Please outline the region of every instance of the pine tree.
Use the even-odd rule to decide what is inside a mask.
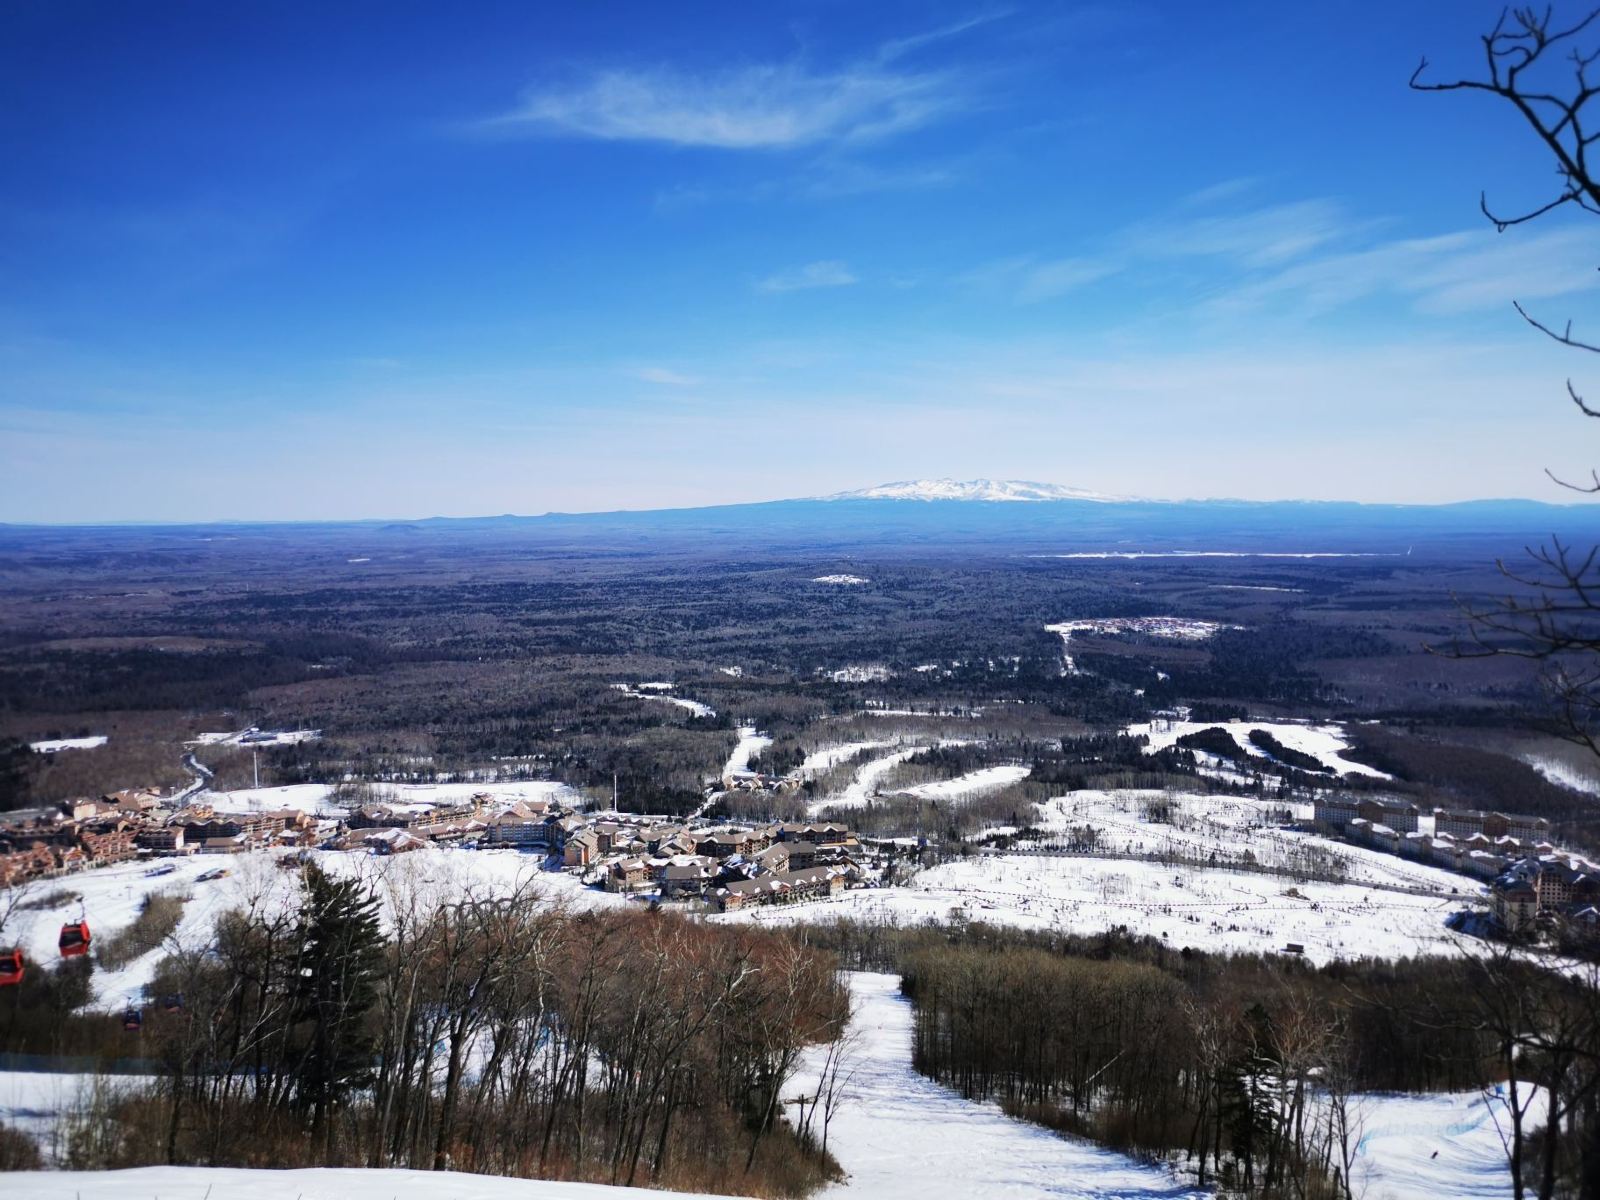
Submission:
[[[332,1110],[349,1093],[371,1082],[377,1040],[369,1016],[376,1005],[384,943],[377,915],[378,901],[370,889],[353,879],[334,880],[316,866],[309,866],[302,877],[305,894],[291,974],[295,1021],[304,1040],[295,1073],[296,1105],[311,1113],[313,1141],[322,1140],[325,1157],[332,1158]]]

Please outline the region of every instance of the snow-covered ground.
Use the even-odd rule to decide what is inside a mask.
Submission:
[[[1477,1092],[1412,1095],[1367,1095],[1358,1097],[1352,1106],[1360,1134],[1351,1173],[1354,1194],[1365,1200],[1499,1200],[1514,1195],[1502,1131],[1508,1139],[1510,1127],[1504,1100]],[[1543,1123],[1544,1110],[1537,1097],[1524,1119],[1530,1129]]]
[[[737,728],[738,741],[723,769],[723,776],[748,770],[752,758],[760,751],[771,744],[773,739],[768,735],[758,732],[753,725],[742,725]]]
[[[665,702],[684,709],[699,717],[716,717],[716,711],[705,704],[686,698],[668,694],[664,691],[673,685],[666,683],[652,682],[634,686],[622,683],[610,685],[615,689],[633,698]]]
[[[697,1200],[697,1193],[654,1193],[617,1186],[533,1180],[450,1172],[433,1172],[390,1169],[326,1169],[270,1170],[234,1168],[151,1167],[107,1172],[18,1172],[4,1176],[4,1191],[9,1200],[127,1200],[131,1197],[155,1197],[159,1200],[398,1200],[401,1196],[413,1200],[632,1200],[651,1195]],[[699,1193],[698,1200],[718,1200]]]
[[[212,943],[217,917],[235,907],[275,912],[298,901],[298,876],[277,866],[280,856],[260,852],[237,855],[205,855],[159,860],[174,869],[169,874],[151,875],[152,863],[127,863],[30,885],[30,900],[61,892],[62,899],[46,908],[12,913],[2,940],[22,949],[28,963],[54,963],[58,958],[57,942],[62,924],[82,917],[89,922],[94,939],[100,940],[132,923],[145,896],[154,892],[189,895],[181,921],[168,943],[111,972],[97,966],[92,979],[96,1006],[114,1011],[137,999],[172,944],[195,949]],[[428,849],[391,857],[329,851],[316,853],[316,862],[330,872],[362,875],[386,898],[422,888],[456,896],[469,889],[481,895],[506,895],[517,889],[533,889],[552,900],[579,906],[624,905],[627,899],[584,887],[572,875],[541,870],[541,857],[512,850]],[[229,874],[205,881],[199,877],[220,868]]]
[[[66,750],[80,750],[97,748],[106,744],[109,740],[106,734],[86,737],[48,740],[29,743],[29,749],[36,753],[51,754]]]
[[[1163,639],[1197,641],[1209,639],[1226,626],[1217,622],[1191,618],[1169,617],[1136,617],[1132,618],[1090,618],[1065,621],[1045,626],[1045,630],[1061,637],[1063,644],[1063,675],[1078,674],[1078,669],[1071,653],[1072,637],[1078,633],[1105,635],[1136,633]]]
[[[828,585],[849,586],[857,586],[869,584],[870,580],[864,577],[848,574],[830,574],[812,578],[810,582]]]
[[[816,497],[823,500],[901,500],[924,501],[1042,502],[1065,500],[1081,500],[1103,502],[1129,499],[1100,492],[1057,484],[1018,480],[992,480],[983,478],[964,481],[942,478],[891,482],[868,488]]]
[[[374,784],[371,789],[380,802],[402,805],[426,806],[461,802],[483,793],[503,804],[531,800],[577,802],[579,796],[568,785],[555,781],[481,782]],[[333,800],[334,787],[327,784],[301,784],[205,793],[205,798],[217,811],[231,813],[293,809],[314,814],[343,812]]]
[[[1028,555],[1032,558],[1067,559],[1116,559],[1120,560],[1206,558],[1248,558],[1309,560],[1314,559],[1397,557],[1399,552],[1320,552],[1208,551],[1178,550],[1174,551],[1099,551]]]
[[[1082,1141],[1060,1137],[1040,1127],[1009,1118],[994,1105],[971,1102],[915,1072],[911,1065],[912,1007],[898,992],[897,976],[857,972],[850,978],[860,1047],[843,1106],[829,1128],[828,1147],[849,1175],[846,1181],[821,1193],[826,1200],[964,1200],[979,1197],[1013,1200],[1098,1200],[1198,1196],[1167,1172]],[[795,1091],[812,1090],[823,1055],[810,1051]]]
[[[1600,774],[1592,769],[1585,771],[1568,762],[1539,756],[1528,756],[1523,759],[1546,779],[1555,784],[1592,796],[1600,796]]]
[[[859,753],[871,750],[887,748],[899,744],[896,739],[859,741],[826,747],[812,752],[803,761],[799,769],[802,774],[811,775],[831,768]]]
[[[882,682],[892,677],[892,672],[887,667],[880,664],[854,664],[836,669],[824,671],[825,678],[837,683],[853,683]]]
[[[1372,956],[1385,958],[1462,952],[1463,940],[1444,927],[1445,917],[1465,902],[1378,890],[1357,884],[1304,883],[1260,873],[1075,856],[986,855],[925,869],[907,887],[849,890],[828,901],[742,910],[716,919],[775,924],[850,918],[871,922],[913,923],[954,918],[1091,935],[1118,927],[1211,951],[1261,953],[1283,952],[1288,942],[1298,943],[1312,963]]]
[[[923,799],[954,800],[965,799],[1015,783],[1027,777],[1032,767],[1022,764],[1008,764],[982,768],[951,779],[917,785],[904,789],[901,794],[911,795]]]
[[[192,746],[206,746],[221,745],[266,748],[280,746],[294,745],[321,737],[321,731],[314,729],[279,731],[264,731],[252,727],[243,731],[201,733],[186,743]]]
[[[1147,752],[1152,753],[1171,746],[1182,736],[1208,729],[1220,729],[1230,734],[1243,752],[1254,758],[1269,759],[1268,755],[1249,741],[1249,732],[1259,729],[1269,733],[1286,747],[1313,756],[1325,767],[1340,775],[1354,774],[1386,780],[1392,777],[1374,768],[1340,757],[1351,746],[1339,724],[1248,721],[1210,722],[1173,721],[1168,728],[1154,730],[1149,722],[1130,725],[1126,731],[1130,736],[1145,736],[1148,740]]]
[[[839,794],[811,805],[811,811],[815,812],[825,807],[850,808],[865,804],[875,792],[877,781],[891,770],[925,748],[921,746],[911,746],[869,761],[862,765],[849,785]]]
[[[1087,826],[1097,831],[1097,851],[1199,858],[1214,856],[1223,864],[1246,856],[1258,865],[1294,870],[1314,866],[1339,868],[1350,882],[1434,889],[1446,893],[1456,888],[1464,897],[1482,895],[1484,886],[1474,879],[1414,860],[1296,830],[1277,827],[1276,815],[1286,807],[1281,803],[1247,798],[1137,790],[1083,790],[1039,804],[1038,826],[1054,834]],[[1150,814],[1157,807],[1166,809],[1167,820],[1154,820]]]

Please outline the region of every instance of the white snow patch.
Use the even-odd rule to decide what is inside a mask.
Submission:
[[[1031,929],[1096,934],[1116,927],[1217,952],[1269,953],[1282,951],[1289,941],[1302,944],[1306,959],[1319,965],[1338,959],[1457,954],[1468,942],[1444,927],[1445,917],[1463,907],[1466,897],[1429,897],[1379,890],[1358,884],[1309,883],[1258,873],[1081,856],[985,855],[924,870],[906,887],[851,890],[828,902],[748,909],[716,919],[774,924],[846,918],[906,924],[957,917]]]
[[[123,1170],[87,1172],[18,1172],[6,1176],[6,1195],[16,1200],[127,1200],[131,1196],[156,1196],[164,1200],[397,1200],[433,1200],[444,1196],[452,1200],[638,1200],[641,1189],[606,1185],[536,1180],[453,1172],[432,1172],[386,1168],[376,1169],[329,1168],[284,1170],[232,1168],[148,1167]],[[678,1200],[697,1200],[696,1194],[660,1193]],[[699,1193],[698,1200],[719,1200]]]
[[[912,1004],[899,995],[897,976],[854,972],[849,980],[856,1007],[851,1026],[860,1036],[859,1055],[841,1107],[828,1130],[828,1147],[849,1175],[847,1180],[820,1193],[823,1200],[965,1200],[975,1197],[1002,1197],[1008,1200],[1118,1200],[1195,1197],[1207,1194],[1187,1188],[1168,1172],[1082,1140],[1060,1137],[1041,1127],[1005,1116],[997,1105],[969,1101],[912,1069]],[[814,1090],[824,1051],[814,1048],[806,1054],[796,1091]]]
[[[860,741],[827,747],[814,751],[803,760],[799,769],[802,774],[814,774],[831,768],[859,753],[899,745],[898,739]]]
[[[1151,559],[1220,558],[1312,559],[1390,557],[1400,556],[1398,552],[1276,552],[1254,551],[1099,551],[1027,555],[1031,558],[1058,559],[1115,559],[1128,560]]]
[[[1564,761],[1529,754],[1522,759],[1543,777],[1553,783],[1587,795],[1600,795],[1600,777],[1594,773],[1584,771]]]
[[[964,481],[943,478],[930,480],[899,481],[859,490],[843,492],[816,498],[824,500],[873,500],[1027,502],[1074,500],[1113,502],[1129,498],[1056,484],[1014,480],[999,481],[984,479]]]
[[[623,683],[611,684],[612,688],[636,699],[661,701],[684,709],[699,717],[716,717],[715,710],[704,704],[690,699],[662,693],[662,689],[673,687],[670,683],[652,682],[635,686]]]
[[[85,737],[48,740],[29,743],[29,749],[35,753],[46,754],[53,754],[61,751],[93,749],[107,744],[109,736],[103,735]]]
[[[866,585],[870,583],[870,579],[850,574],[830,574],[813,578],[811,582],[829,585],[852,586]]]
[[[311,729],[276,731],[263,731],[253,726],[242,731],[201,733],[184,744],[189,745],[225,745],[264,748],[298,744],[321,737],[321,730]]]
[[[1174,617],[1134,617],[1130,618],[1090,618],[1070,620],[1045,626],[1045,631],[1061,636],[1063,643],[1063,675],[1079,674],[1071,653],[1071,639],[1077,633],[1108,635],[1135,633],[1163,639],[1197,641],[1209,639],[1224,628],[1239,628],[1208,620]]]
[[[852,683],[883,682],[890,678],[893,673],[884,665],[858,664],[823,672],[828,679],[837,683]]]
[[[723,769],[723,777],[748,770],[751,759],[761,750],[772,743],[772,738],[765,734],[759,733],[753,725],[738,726],[738,741]]]
[[[1392,776],[1369,766],[1343,758],[1342,753],[1351,747],[1340,725],[1303,722],[1259,721],[1197,722],[1180,721],[1163,730],[1153,730],[1150,722],[1129,725],[1126,731],[1130,736],[1143,736],[1148,739],[1147,754],[1173,746],[1179,737],[1211,728],[1226,730],[1244,752],[1253,758],[1268,759],[1269,755],[1249,741],[1249,733],[1256,729],[1267,731],[1285,747],[1313,756],[1325,767],[1340,775],[1360,775],[1388,781]]]
[[[1007,764],[982,768],[951,779],[917,785],[904,789],[902,793],[923,799],[962,800],[1018,782],[1030,775],[1031,767],[1023,764]]]

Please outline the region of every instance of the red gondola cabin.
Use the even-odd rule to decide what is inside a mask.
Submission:
[[[25,973],[22,952],[18,949],[14,949],[8,952],[0,952],[0,986],[19,985]]]
[[[90,948],[91,938],[90,928],[86,921],[80,921],[63,925],[60,935],[59,944],[60,953],[63,959],[87,954]]]
[[[129,1006],[125,1011],[123,1017],[123,1027],[125,1031],[132,1033],[140,1033],[142,1026],[142,1011],[137,1008]]]

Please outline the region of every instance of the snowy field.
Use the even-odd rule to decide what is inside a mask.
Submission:
[[[821,748],[808,755],[801,764],[799,770],[803,775],[812,775],[831,768],[859,753],[899,745],[899,739],[883,739],[858,741]]]
[[[723,776],[748,770],[753,757],[772,743],[772,738],[765,734],[759,733],[753,725],[744,725],[737,728],[738,741],[723,769]]]
[[[398,1200],[401,1196],[413,1200],[624,1200],[652,1195],[696,1200],[696,1194],[659,1192],[603,1185],[544,1181],[459,1173],[377,1169],[262,1170],[235,1168],[152,1167],[108,1172],[21,1172],[4,1175],[4,1195],[15,1200],[127,1200],[154,1196],[155,1200]],[[697,1200],[718,1200],[700,1193]]]
[[[829,1128],[828,1147],[849,1175],[846,1182],[820,1193],[830,1200],[963,1200],[986,1196],[1011,1200],[1112,1200],[1203,1195],[1182,1185],[1166,1171],[1005,1116],[996,1105],[974,1103],[916,1073],[911,1066],[912,1006],[899,995],[897,976],[859,972],[850,978],[856,1007],[853,1027],[861,1036],[861,1046],[843,1106]],[[810,1051],[796,1090],[813,1090],[823,1055]]]
[[[51,754],[66,750],[81,750],[97,748],[106,745],[109,739],[105,734],[78,738],[48,740],[29,743],[29,749],[35,753]]]
[[[253,727],[242,731],[201,733],[185,744],[193,746],[236,746],[264,748],[294,745],[321,738],[321,731],[314,729],[279,731],[262,731]]]
[[[1475,1092],[1414,1095],[1368,1095],[1359,1097],[1353,1107],[1360,1136],[1351,1172],[1354,1194],[1364,1200],[1499,1200],[1514,1196],[1502,1132],[1509,1138],[1510,1127],[1504,1101]],[[1530,1128],[1544,1123],[1544,1107],[1536,1101],[1525,1118]]]
[[[1172,640],[1196,641],[1207,640],[1226,627],[1217,622],[1191,618],[1167,617],[1137,617],[1133,618],[1100,618],[1078,619],[1047,625],[1045,631],[1059,635],[1063,643],[1063,676],[1080,673],[1071,654],[1071,643],[1075,634],[1113,635],[1131,633]]]
[[[870,580],[864,577],[848,574],[830,574],[812,578],[811,582],[828,585],[843,586],[858,586],[870,584]]]
[[[1149,722],[1130,725],[1126,731],[1130,736],[1145,736],[1148,740],[1147,752],[1153,753],[1174,745],[1179,737],[1209,729],[1220,729],[1231,735],[1242,751],[1250,757],[1270,761],[1269,756],[1249,741],[1249,732],[1259,729],[1269,733],[1286,747],[1312,756],[1328,769],[1340,775],[1356,774],[1386,781],[1392,777],[1374,768],[1340,757],[1351,746],[1339,725],[1262,721],[1232,721],[1228,722],[1173,722],[1170,728],[1154,731]]]
[[[1139,790],[1082,790],[1039,805],[1039,827],[1057,833],[1087,826],[1098,832],[1097,850],[1103,852],[1215,858],[1222,864],[1248,853],[1256,864],[1290,870],[1336,866],[1352,882],[1459,892],[1465,897],[1482,895],[1486,891],[1479,880],[1406,858],[1304,832],[1276,827],[1273,820],[1283,804],[1249,798]],[[1151,819],[1151,806],[1162,806],[1169,812],[1166,822]]]
[[[538,780],[515,782],[476,782],[375,784],[370,787],[378,802],[416,806],[454,804],[485,793],[497,803],[508,805],[517,801],[560,801],[576,804],[579,795],[564,783]],[[316,815],[343,815],[345,810],[333,801],[334,786],[326,784],[301,784],[203,793],[204,800],[222,813],[266,812],[293,809]]]
[[[716,712],[711,707],[694,700],[666,693],[674,685],[660,682],[648,682],[636,686],[620,683],[610,685],[616,690],[636,699],[651,700],[667,703],[686,710],[698,717],[716,717]]]
[[[982,768],[951,779],[917,785],[904,789],[898,794],[914,796],[921,799],[950,800],[962,800],[1004,787],[1026,778],[1031,773],[1031,766],[1022,764],[1009,764]]]
[[[1465,901],[1406,895],[1353,884],[1297,883],[1287,878],[1250,872],[1068,856],[987,855],[923,870],[906,887],[852,890],[825,901],[743,910],[716,919],[774,925],[845,918],[902,925],[957,919],[1090,935],[1120,927],[1212,952],[1275,953],[1291,942],[1302,945],[1307,959],[1318,964],[1343,959],[1461,953],[1465,942],[1444,927],[1445,918]]]

